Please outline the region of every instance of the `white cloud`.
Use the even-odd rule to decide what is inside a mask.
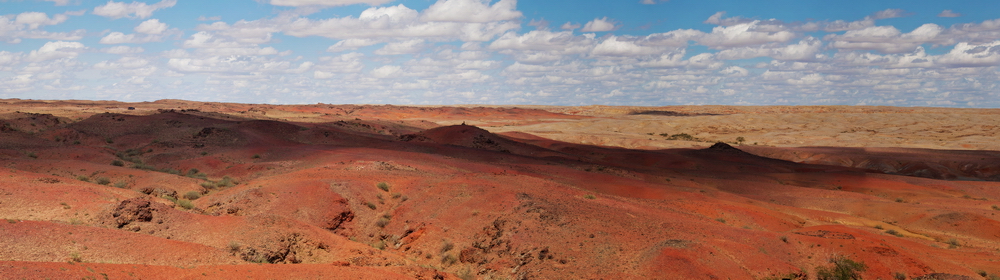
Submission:
[[[522,17],[522,13],[516,10],[516,0],[500,0],[492,5],[489,5],[490,0],[439,0],[427,9],[423,11],[420,20],[427,22],[435,21],[442,22],[456,22],[479,23],[514,20]]]
[[[33,61],[41,61],[58,59],[63,58],[72,58],[77,56],[82,51],[87,48],[82,43],[76,42],[57,41],[55,42],[47,42],[37,50],[31,51],[28,56],[28,60]]]
[[[133,68],[138,68],[146,66],[151,63],[147,60],[142,58],[134,57],[123,57],[115,61],[103,61],[96,63],[93,67],[97,69],[120,69],[124,68],[128,69]]]
[[[573,30],[577,29],[581,27],[581,25],[577,23],[576,23],[567,22],[562,25],[561,26],[560,28],[564,30]]]
[[[985,44],[971,44],[963,42],[958,44],[948,53],[940,56],[935,62],[952,67],[980,67],[1000,65],[1000,40]]]
[[[112,32],[107,35],[101,38],[99,42],[101,44],[112,44],[135,43],[140,43],[159,42],[164,40],[166,34],[159,35],[143,34],[145,35],[135,34],[125,34],[121,32]]]
[[[662,49],[651,47],[638,45],[632,41],[626,41],[618,40],[619,37],[611,36],[603,41],[591,50],[591,55],[604,56],[633,56],[657,54],[662,52]]]
[[[283,6],[342,6],[358,4],[365,4],[375,6],[391,2],[394,0],[270,0],[270,5]]]
[[[584,32],[603,32],[616,30],[618,28],[614,22],[605,17],[599,19],[595,19],[591,21],[586,23],[581,31]]]
[[[780,60],[792,60],[799,61],[814,60],[818,59],[817,55],[822,49],[823,43],[819,40],[811,36],[800,41],[796,44],[784,45],[774,45],[754,47],[747,47],[728,49],[721,51],[716,55],[718,59],[728,60],[745,59],[757,57],[769,57]]]
[[[453,22],[423,22],[418,20],[419,13],[400,4],[396,6],[382,7],[373,7],[365,10],[356,18],[351,16],[318,20],[299,18],[279,23],[286,34],[299,37],[316,36],[338,39],[363,38],[414,38],[457,39],[465,41],[487,41],[507,31],[519,28],[520,24],[513,21],[508,21],[477,23]]]
[[[71,0],[43,0],[48,2],[52,2],[56,5],[54,6],[65,6],[69,4]]]
[[[489,49],[498,50],[507,49],[545,51],[554,51],[565,54],[584,53],[590,51],[593,47],[595,43],[594,37],[585,35],[580,36],[574,35],[571,31],[555,32],[539,30],[534,30],[522,35],[519,35],[513,32],[505,33],[489,45]]]
[[[959,13],[954,12],[951,10],[947,10],[947,9],[936,15],[939,17],[958,17],[963,16]]]
[[[141,53],[145,51],[144,49],[140,47],[120,46],[113,46],[115,47],[105,48],[100,51],[111,54],[130,54]]]
[[[36,29],[41,26],[46,25],[55,25],[64,22],[68,19],[68,16],[61,14],[56,14],[50,19],[47,14],[39,12],[26,12],[17,15],[15,19],[15,24],[22,24],[26,25],[31,29]]]
[[[755,20],[743,18],[738,16],[737,17],[723,18],[727,12],[721,11],[717,12],[704,21],[702,22],[708,24],[713,24],[723,26],[730,26],[734,25],[747,23],[754,22]]]
[[[149,5],[142,2],[134,2],[127,4],[123,2],[115,2],[113,0],[104,5],[93,8],[93,14],[110,18],[116,19],[125,17],[143,19],[148,18],[157,10],[172,7],[176,4],[177,0],[163,0],[155,4]]]
[[[902,34],[899,30],[891,26],[881,26],[871,27],[859,30],[848,31],[842,35],[831,34],[824,38],[831,41],[830,46],[835,48],[844,49],[852,49],[875,50],[885,53],[893,53],[912,52],[918,45],[939,41],[938,36],[945,30],[937,25],[928,23],[921,26],[909,33]]]
[[[279,53],[274,47],[259,48],[256,44],[245,44],[233,41],[226,38],[216,36],[213,34],[205,31],[201,31],[192,35],[189,39],[184,41],[182,45],[185,48],[195,48],[198,52],[208,54],[228,56],[233,55],[274,55]]]
[[[217,21],[221,20],[221,16],[215,16],[207,17],[203,15],[201,16],[200,16],[195,20],[200,21]]]
[[[380,55],[391,55],[408,54],[412,54],[417,53],[424,49],[425,41],[421,39],[413,39],[415,40],[410,40],[398,42],[392,42],[387,44],[382,48],[374,51],[375,54]]]
[[[749,71],[747,69],[737,66],[731,66],[719,71],[718,73],[731,77],[745,77],[749,75]]]
[[[885,10],[879,11],[873,14],[872,13],[872,18],[876,19],[880,19],[897,18],[907,16],[907,12],[901,9],[887,9]]]
[[[792,39],[796,36],[793,32],[783,30],[777,31],[766,31],[758,30],[758,25],[759,21],[752,21],[754,22],[737,24],[730,26],[721,26],[713,28],[712,32],[695,39],[699,43],[711,48],[720,49],[770,43],[781,43],[786,42]]]
[[[161,34],[168,29],[168,24],[162,23],[157,19],[151,19],[141,23],[133,29],[138,33],[151,34]]]
[[[656,4],[657,2],[657,0],[640,0],[640,3],[643,4],[649,5]],[[667,2],[670,0],[659,0],[659,2]]]
[[[351,38],[353,39],[348,39],[339,41],[333,45],[332,45],[325,51],[330,52],[340,52],[350,50],[355,50],[359,48],[374,45],[382,42],[378,40],[370,39],[355,39]]]
[[[402,72],[401,67],[393,65],[387,65],[376,68],[369,73],[374,77],[382,79],[389,78],[395,78],[399,76]]]

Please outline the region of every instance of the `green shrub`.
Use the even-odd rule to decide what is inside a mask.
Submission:
[[[901,272],[898,272],[894,273],[894,279],[899,280],[906,280],[907,278],[906,274]]]
[[[387,218],[383,217],[376,222],[376,226],[380,227],[378,228],[383,228],[389,224],[390,222],[391,221]]]
[[[31,158],[36,159],[38,158],[37,154],[34,153],[34,152],[30,152],[26,155]]]
[[[189,191],[183,195],[184,198],[190,200],[195,200],[201,197],[201,193],[196,191]]]
[[[254,154],[252,157],[252,159],[259,159],[262,157],[258,154]]]
[[[960,245],[959,241],[957,239],[953,238],[951,238],[945,243],[949,244],[949,248],[953,249],[959,247]]]
[[[370,202],[367,202],[366,204],[370,209],[375,210],[377,207],[374,203]]]
[[[867,266],[862,262],[856,262],[848,258],[842,256],[838,256],[831,259],[830,262],[834,267],[817,267],[817,279],[822,280],[855,280],[862,279],[860,273],[866,270]]]
[[[110,163],[114,166],[122,167],[124,166],[124,162],[120,160],[115,160]]]
[[[102,185],[108,185],[112,182],[111,181],[109,178],[105,177],[98,177],[95,182]]]
[[[121,188],[123,189],[127,187],[127,183],[123,181],[119,181],[114,184],[113,187],[117,188]]]
[[[377,182],[377,187],[382,190],[388,192],[390,187],[389,186],[386,182],[379,182],[378,184]]]
[[[194,207],[193,203],[189,200],[185,199],[180,199],[175,203],[185,209],[190,209],[194,208]]]
[[[205,188],[208,189],[212,189],[216,188],[216,184],[212,182],[202,182],[200,185]]]
[[[903,235],[897,231],[893,229],[889,229],[891,230],[887,230],[886,233],[899,237],[903,237]]]
[[[589,199],[596,199],[596,196],[595,196],[591,194],[588,194],[584,196],[584,198]]]
[[[81,176],[77,176],[77,180],[85,182],[89,182],[90,180],[87,176],[79,175]]]

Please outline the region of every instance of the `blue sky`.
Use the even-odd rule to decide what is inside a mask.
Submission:
[[[154,1],[0,0],[0,98],[147,101],[160,99],[287,104],[454,104],[653,105],[712,104],[737,105],[878,105],[905,106],[1000,107],[1000,3],[994,1],[821,1],[565,0],[527,1],[505,0],[251,0],[213,1],[173,0]]]

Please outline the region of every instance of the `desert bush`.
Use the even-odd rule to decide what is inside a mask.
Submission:
[[[204,188],[208,189],[212,189],[216,188],[216,184],[212,182],[208,181],[210,182],[202,182],[200,185]]]
[[[258,154],[255,154],[250,158],[255,159],[259,159],[262,157]]]
[[[403,195],[400,193],[392,193],[391,196],[394,199],[398,199]]]
[[[866,270],[867,266],[862,262],[857,262],[842,256],[838,256],[831,259],[830,262],[834,267],[819,267],[816,269],[817,273],[817,279],[822,280],[855,280],[862,279],[860,273]]]
[[[877,229],[881,230],[884,229],[882,225],[878,224],[879,225],[875,225],[874,228]]]
[[[891,230],[887,230],[886,233],[899,237],[902,237],[903,235],[897,231],[893,229],[889,229]]]
[[[721,218],[716,218],[715,220],[722,223],[726,223],[726,220],[725,219],[720,217]]]
[[[105,142],[109,144],[114,143],[113,139],[111,137],[107,137],[105,140]]]
[[[111,181],[109,178],[105,177],[99,177],[94,181],[97,183],[103,185],[108,185],[112,182]]]
[[[28,151],[27,156],[31,158],[36,159],[38,158],[37,154],[36,154],[33,152],[29,152]]]
[[[450,242],[446,241],[442,246],[441,250],[439,251],[443,254],[453,249],[454,248],[454,244]]]
[[[228,248],[230,252],[238,252],[241,247],[240,243],[239,243],[236,241],[230,241],[228,245]]]
[[[376,221],[376,226],[380,227],[378,228],[383,228],[389,224],[390,223],[390,219],[383,217]]]
[[[117,188],[121,188],[123,189],[127,187],[127,183],[123,181],[119,181],[114,184],[113,187]]]
[[[945,243],[949,244],[949,248],[951,248],[951,249],[959,247],[961,245],[957,239],[953,238],[951,238]]]
[[[385,241],[381,240],[371,245],[373,246],[373,247],[380,250],[384,250],[386,246],[386,245]]]
[[[680,134],[675,134],[671,135],[666,139],[669,140],[679,140],[690,141],[694,141],[695,139],[694,137],[686,133],[678,133]]]
[[[85,182],[89,182],[90,181],[89,177],[81,175],[79,176],[77,176],[77,180]]]
[[[442,256],[441,263],[446,266],[448,266],[452,265],[457,262],[458,259],[453,255],[451,254],[444,254],[446,255]]]
[[[907,278],[906,274],[901,272],[898,272],[894,273],[894,279],[899,280],[906,280]]]
[[[190,200],[195,200],[201,197],[201,193],[196,191],[189,191],[183,195],[184,198]]]
[[[995,210],[996,210],[1000,211],[1000,206],[996,205],[992,205],[992,209]]]
[[[185,209],[190,209],[194,208],[194,207],[193,203],[189,200],[185,199],[180,199],[175,203]]]
[[[366,204],[370,209],[375,210],[377,207],[374,203],[370,202],[367,202]]]
[[[230,177],[228,176],[224,176],[222,180],[218,182],[217,181],[217,186],[220,187],[232,187],[238,183]]]
[[[120,160],[113,160],[111,164],[111,165],[115,166],[122,167],[124,166],[124,162]]]
[[[377,187],[382,190],[388,192],[390,187],[389,186],[386,182],[379,182],[378,184],[377,182]]]
[[[787,243],[788,241],[788,237],[786,236],[780,236],[779,239],[783,242]]]
[[[596,199],[596,196],[595,196],[591,194],[588,194],[584,196],[584,198],[589,199]]]

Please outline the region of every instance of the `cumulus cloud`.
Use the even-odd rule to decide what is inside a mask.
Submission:
[[[200,21],[217,21],[221,20],[221,16],[217,16],[207,17],[203,15],[201,16],[200,16],[195,20]]]
[[[923,25],[908,33],[904,34],[894,27],[890,26],[879,26],[856,30],[849,31],[842,35],[830,34],[824,39],[832,41],[829,46],[840,49],[852,49],[875,50],[885,53],[899,53],[912,51],[918,46],[922,44],[935,42],[940,40],[939,36],[945,29],[935,24],[928,24]]]
[[[132,54],[141,53],[145,51],[146,50],[140,47],[120,46],[115,46],[113,47],[101,49],[102,52],[112,54]]]
[[[47,42],[37,50],[31,51],[28,56],[28,60],[33,61],[41,61],[65,58],[73,58],[86,49],[86,48],[82,43],[76,42],[57,41],[55,42]]]
[[[754,22],[755,20],[743,18],[738,16],[737,17],[723,18],[727,12],[721,11],[717,12],[704,21],[702,23],[724,26],[730,26],[734,25],[747,23]]]
[[[959,13],[954,12],[951,10],[947,10],[947,9],[936,15],[939,17],[958,17],[963,16]]]
[[[330,52],[340,52],[350,50],[355,50],[359,48],[374,45],[382,42],[378,40],[370,39],[364,38],[366,39],[348,39],[339,41],[333,45],[332,45],[325,51]]]
[[[271,0],[270,5],[281,6],[342,6],[358,4],[365,4],[375,6],[391,2],[394,0]]]
[[[823,44],[819,39],[809,37],[800,41],[796,44],[782,45],[774,45],[751,47],[747,47],[728,49],[719,52],[716,57],[719,59],[727,60],[744,59],[759,57],[769,57],[780,60],[806,61],[820,59],[816,55],[822,50]]]
[[[413,39],[415,40],[410,40],[398,42],[392,42],[387,44],[382,48],[375,51],[374,53],[378,55],[391,55],[408,54],[412,54],[417,53],[424,49],[425,41],[421,39]]]
[[[16,15],[14,23],[18,24],[22,24],[27,25],[29,29],[36,29],[41,26],[46,25],[55,25],[64,22],[68,19],[68,16],[61,14],[57,14],[50,18],[47,14],[39,12],[27,12]]]
[[[909,14],[905,11],[901,9],[888,9],[880,11],[873,13],[871,17],[877,20],[878,19],[882,19],[895,18],[904,17],[908,15]]]
[[[658,48],[637,45],[634,41],[624,40],[619,40],[619,37],[611,36],[603,41],[592,49],[591,54],[598,56],[633,56],[657,54],[662,52],[662,50]]]
[[[419,20],[420,14],[416,11],[401,4],[396,6],[382,7],[373,7],[365,10],[356,18],[351,16],[316,20],[305,18],[296,18],[287,22],[278,23],[286,34],[299,37],[316,36],[338,39],[363,38],[418,38],[459,39],[465,41],[487,41],[507,31],[519,28],[520,24],[513,21],[479,22],[427,22]]]
[[[940,56],[936,61],[941,64],[953,67],[980,67],[1000,65],[1000,41],[983,44],[971,44],[963,42],[958,44],[948,53]]]
[[[502,0],[498,1],[492,5],[489,5],[490,0],[439,0],[421,13],[421,20],[427,22],[435,21],[444,22],[456,22],[479,23],[514,20],[522,17],[522,13],[516,10],[516,0]]]
[[[153,12],[157,10],[172,7],[176,4],[176,0],[163,0],[155,4],[149,5],[142,2],[133,2],[127,4],[123,2],[114,2],[113,0],[102,6],[95,7],[92,13],[96,15],[117,19],[125,17],[143,19],[151,17]]]
[[[591,21],[586,23],[581,31],[584,32],[603,32],[616,30],[618,28],[614,22],[605,17],[599,19],[595,19]]]
[[[71,0],[43,0],[48,2],[52,2],[56,5],[54,6],[65,6],[69,4]]]
[[[561,29],[566,30],[573,30],[577,29],[581,27],[581,25],[577,23],[576,23],[567,22],[560,26]]]
[[[133,29],[138,33],[151,34],[161,34],[168,29],[168,24],[162,23],[157,19],[151,19],[141,23]]]
[[[760,30],[758,25],[759,21],[752,21],[754,22],[737,24],[730,26],[720,26],[713,28],[712,32],[699,37],[695,39],[698,43],[712,48],[719,49],[769,43],[780,43],[789,41],[797,35],[793,32],[784,30]]]
[[[393,78],[397,77],[402,73],[402,69],[400,66],[392,65],[385,65],[375,69],[370,72],[371,76],[382,79],[389,78]]]

